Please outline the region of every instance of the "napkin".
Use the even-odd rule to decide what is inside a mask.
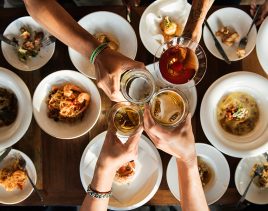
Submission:
[[[147,184],[151,177],[156,175],[158,167],[158,163],[155,157],[153,157],[152,150],[148,150],[148,145],[144,145],[140,144],[138,151],[138,157],[136,161],[135,160],[136,166],[136,171],[135,175],[133,179],[130,183],[124,184],[118,184],[114,182],[112,186],[112,191],[113,197],[117,200],[122,203],[132,201],[136,201],[135,199],[142,190]],[[85,158],[85,162],[84,171],[88,180],[91,181],[93,177],[95,166],[101,149],[101,145],[97,146],[92,146],[87,153]]]

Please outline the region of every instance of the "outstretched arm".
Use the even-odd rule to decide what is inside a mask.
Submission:
[[[30,15],[53,35],[67,45],[74,49],[89,60],[92,53],[100,44],[94,37],[77,23],[64,9],[56,0],[23,0]],[[133,68],[144,68],[143,63],[137,62],[119,53],[108,48],[105,48],[96,58],[94,65],[95,65],[96,75],[98,83],[97,84],[106,94],[112,101],[126,101],[120,91],[120,78],[122,73]]]
[[[214,1],[215,0],[193,0],[191,10],[184,29],[183,36],[190,38],[194,41],[198,43],[200,41],[202,29],[202,25],[209,10]]]

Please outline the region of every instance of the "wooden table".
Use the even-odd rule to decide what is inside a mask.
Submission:
[[[41,189],[44,196],[44,205],[81,205],[85,192],[80,181],[79,168],[80,159],[83,152],[90,140],[98,134],[106,130],[107,126],[106,113],[112,103],[100,89],[102,100],[102,111],[99,120],[90,133],[78,138],[71,140],[61,140],[50,136],[41,130],[33,118],[30,126],[27,132],[24,136],[14,147],[26,153],[33,161],[36,167],[38,176],[37,183],[38,188]],[[243,70],[243,62],[247,60],[247,64],[254,64],[255,69],[258,61],[254,52],[242,62],[234,62],[230,65],[214,57],[206,48],[202,40],[200,41],[206,52],[208,63],[207,73],[201,83],[197,86],[198,100],[196,111],[192,121],[196,142],[209,143],[202,130],[199,114],[200,106],[203,95],[211,84],[218,78],[225,74],[235,71],[239,71]],[[8,64],[0,51],[0,66],[7,68],[16,73],[24,80],[30,91],[31,95],[33,95],[35,88],[42,79],[54,71],[67,69],[76,70],[69,58],[67,47],[57,40],[55,52],[51,60],[43,67],[38,70],[31,72],[25,72],[17,70]],[[165,153],[160,151],[163,164],[163,178],[159,189],[155,195],[148,203],[150,205],[165,205],[178,204],[178,202],[169,191],[166,180],[166,169],[170,156]],[[132,15],[132,25],[137,35],[138,41],[138,51],[136,59],[143,62],[147,65],[153,62],[153,56],[146,50],[141,42],[138,31],[140,18],[145,7],[133,8]],[[240,159],[230,157],[225,155],[230,166],[231,172],[231,178],[228,190],[220,200],[215,203],[219,204],[233,204],[238,200],[239,196],[234,183],[234,171]],[[111,7],[91,7],[71,8],[67,9],[72,16],[77,20],[89,13],[102,10],[117,13],[126,19],[126,8],[122,6],[115,6]],[[0,33],[3,33],[8,24],[19,17],[27,15],[26,9],[4,9],[0,8]],[[41,203],[35,193],[32,193],[31,196],[19,205],[40,205]],[[255,71],[267,77],[261,68],[257,67]],[[240,6],[243,10],[248,11],[248,7]],[[219,8],[214,6],[210,12]]]

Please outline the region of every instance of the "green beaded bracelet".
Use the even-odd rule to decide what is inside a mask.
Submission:
[[[108,43],[104,43],[100,45],[92,52],[92,53],[90,57],[90,63],[94,64],[96,58],[102,51],[108,47]]]
[[[111,197],[112,193],[112,191],[104,192],[99,192],[95,190],[94,190],[89,186],[91,185],[88,185],[87,192],[88,195],[94,198],[103,199],[103,198],[107,198]]]

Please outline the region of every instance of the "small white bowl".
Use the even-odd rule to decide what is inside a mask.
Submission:
[[[137,38],[134,30],[130,24],[122,17],[114,13],[105,11],[100,11],[98,12],[90,13],[78,21],[79,24],[91,34],[93,35],[97,33],[103,33],[111,36],[119,42],[119,47],[118,52],[132,59],[135,59],[137,51]],[[90,63],[89,58],[86,58],[72,48],[68,47],[69,55],[71,60],[73,64],[76,68],[78,70],[85,75],[93,79],[96,79],[95,69],[94,65]]]
[[[211,143],[218,149],[224,153],[231,156],[241,158],[249,156],[253,156],[262,153],[268,149],[268,113],[267,109],[268,105],[268,97],[267,93],[268,87],[268,80],[261,76],[255,73],[242,71],[238,72],[235,72],[225,75],[217,80],[209,87],[202,100],[200,111],[200,115],[201,125],[206,136]],[[253,131],[243,136],[239,136],[233,135],[224,131],[218,122],[216,112],[218,103],[222,97],[231,92],[236,92],[236,91],[248,93],[250,95],[256,100],[260,113],[258,122]]]
[[[17,69],[25,71],[32,71],[40,68],[46,64],[49,61],[53,54],[55,49],[55,43],[40,48],[40,51],[36,57],[28,58],[26,62],[25,63],[19,60],[16,49],[12,46],[2,41],[1,46],[4,58],[6,59],[8,63]],[[33,31],[43,31],[45,37],[49,37],[49,33],[44,30],[33,18],[29,16],[25,16],[17,19],[10,23],[6,29],[3,34],[8,38],[12,40],[15,36],[16,37],[21,34],[20,29],[21,27],[26,26],[30,27]]]
[[[21,139],[28,129],[31,122],[32,116],[31,96],[29,91],[27,87],[23,81],[14,73],[7,69],[0,67],[0,87],[4,88],[11,91],[16,95],[18,102],[18,111],[16,119],[11,125],[7,126],[0,127],[0,151],[14,144]]]
[[[60,70],[49,75],[42,80],[37,87],[34,93],[33,100],[33,110],[34,116],[38,124],[45,132],[54,137],[62,139],[71,139],[76,138],[85,134],[94,126],[97,121],[100,114],[101,108],[101,100],[99,92],[94,83],[90,79],[78,72],[69,70]],[[53,85],[62,85],[66,83],[70,83],[74,84],[78,86],[90,94],[90,103],[84,116],[82,120],[72,123],[63,122],[59,121],[57,122],[52,119],[48,117],[47,112],[48,113],[46,100],[50,91]]]
[[[27,179],[26,183],[23,189],[21,190],[17,189],[12,191],[6,191],[4,187],[0,186],[0,203],[5,204],[14,204],[22,202],[24,200],[29,197],[33,190],[33,188],[28,179]],[[35,167],[33,163],[29,157],[25,154],[22,152],[18,150],[12,149],[7,156],[0,164],[0,169],[2,169],[5,165],[6,161],[8,161],[10,157],[15,156],[21,156],[25,159],[26,163],[26,169],[28,173],[34,184],[36,184],[37,179],[37,175]]]
[[[133,179],[130,183],[118,185],[114,182],[112,187],[113,193],[112,197],[110,198],[108,208],[114,210],[131,210],[141,206],[148,202],[155,194],[159,187],[161,182],[163,169],[162,168],[162,162],[158,151],[153,144],[148,138],[141,134],[141,139],[139,143],[138,157],[136,161],[136,171],[135,175]],[[81,158],[80,165],[80,176],[83,187],[86,190],[92,179],[96,163],[106,136],[106,131],[96,136],[93,140],[92,139],[85,149]]]
[[[267,162],[264,156],[262,154],[254,157],[247,157],[240,160],[235,172],[235,184],[237,189],[241,196],[243,194],[245,190],[251,179],[250,175],[253,167],[256,163],[262,164],[261,163]],[[249,201],[255,204],[268,204],[268,188],[260,188],[253,182],[251,185],[245,198]]]
[[[226,7],[218,10],[211,14],[207,20],[215,36],[215,32],[219,30],[221,27],[226,26],[232,27],[240,36],[239,42],[234,43],[234,45],[230,47],[222,43],[220,38],[216,37],[220,43],[224,50],[230,61],[237,61],[243,59],[249,55],[255,46],[257,34],[257,30],[255,24],[249,34],[248,39],[248,43],[245,49],[246,53],[244,57],[239,58],[236,53],[239,43],[240,39],[242,39],[247,33],[249,29],[252,22],[252,19],[247,13],[240,9],[230,7]],[[224,60],[215,45],[214,39],[209,31],[205,25],[203,32],[203,36],[204,42],[208,50],[216,57],[222,60]]]
[[[205,186],[204,191],[205,195],[208,205],[212,204],[221,198],[226,191],[228,187],[230,178],[230,171],[228,163],[224,156],[217,149],[212,146],[208,145],[209,144],[196,143],[196,150],[197,156],[200,156],[211,168],[213,172],[214,172],[210,182]],[[180,195],[178,179],[178,171],[176,162],[176,158],[173,156],[170,160],[168,165],[166,174],[168,186],[170,190],[176,199],[180,200]]]

